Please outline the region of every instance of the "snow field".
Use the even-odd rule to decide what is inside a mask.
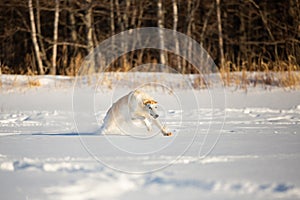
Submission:
[[[234,91],[231,87],[225,90],[226,107],[222,103],[222,88],[216,87],[215,94],[221,101],[215,100],[214,108],[211,107],[210,93],[205,89],[196,92],[198,108],[186,105],[181,110],[177,103],[169,103],[173,95],[160,93],[156,94],[164,108],[163,120],[174,132],[174,136],[169,138],[156,135],[147,139],[136,140],[130,136],[103,136],[94,134],[111,102],[129,90],[120,86],[117,91],[106,89],[97,91],[94,97],[100,103],[91,108],[88,104],[88,96],[95,91],[88,85],[78,89],[78,96],[82,101],[82,106],[75,111],[76,119],[80,122],[79,133],[73,117],[72,102],[72,80],[59,77],[40,77],[41,86],[27,88],[27,78],[17,77],[21,80],[16,87],[11,87],[14,77],[2,77],[0,125],[0,199],[151,199],[155,198],[168,199],[300,199],[300,138],[299,134],[300,112],[300,91],[296,90],[287,91],[276,87],[266,91],[263,87],[251,88],[246,91]],[[183,102],[190,102],[192,92],[179,88],[176,92]],[[122,151],[114,146],[121,147],[128,151]],[[163,146],[162,151],[155,151]]]

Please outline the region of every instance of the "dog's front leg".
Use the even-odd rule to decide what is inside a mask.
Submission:
[[[152,129],[151,122],[146,118],[143,120],[146,126],[148,131],[151,131]]]
[[[153,120],[155,124],[162,132],[164,136],[171,136],[172,134],[172,133],[167,131],[165,127],[163,126],[162,125],[158,119],[155,119]]]

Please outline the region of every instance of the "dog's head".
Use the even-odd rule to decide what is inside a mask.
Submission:
[[[159,117],[159,115],[157,113],[157,103],[156,101],[147,99],[148,100],[144,100],[143,103],[145,107],[151,116],[155,119]]]

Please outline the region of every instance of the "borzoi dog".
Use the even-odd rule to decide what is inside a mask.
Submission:
[[[128,124],[134,124],[133,122],[137,120],[141,122],[146,126],[148,131],[152,131],[152,122],[158,127],[164,136],[170,136],[173,134],[167,131],[165,127],[162,125],[158,119],[159,116],[157,112],[157,102],[147,94],[139,90],[135,90],[124,96],[115,102],[110,108],[107,112],[102,124],[101,130],[102,134],[108,134],[112,133],[116,134],[116,133],[124,135],[123,130],[120,130],[121,124],[128,123],[124,125],[128,127]]]

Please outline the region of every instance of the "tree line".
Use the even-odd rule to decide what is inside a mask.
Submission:
[[[136,28],[147,27],[156,27],[172,29],[190,36],[206,49],[220,68],[230,70],[292,70],[298,70],[300,61],[300,0],[160,0],[26,0],[1,0],[0,5],[0,73],[27,74],[46,74],[75,75],[85,57],[99,44],[104,40],[123,31]],[[108,71],[127,71],[134,67],[143,63],[166,63],[182,73],[196,73],[192,66],[183,59],[171,53],[146,49],[133,52],[119,58],[110,65]]]

